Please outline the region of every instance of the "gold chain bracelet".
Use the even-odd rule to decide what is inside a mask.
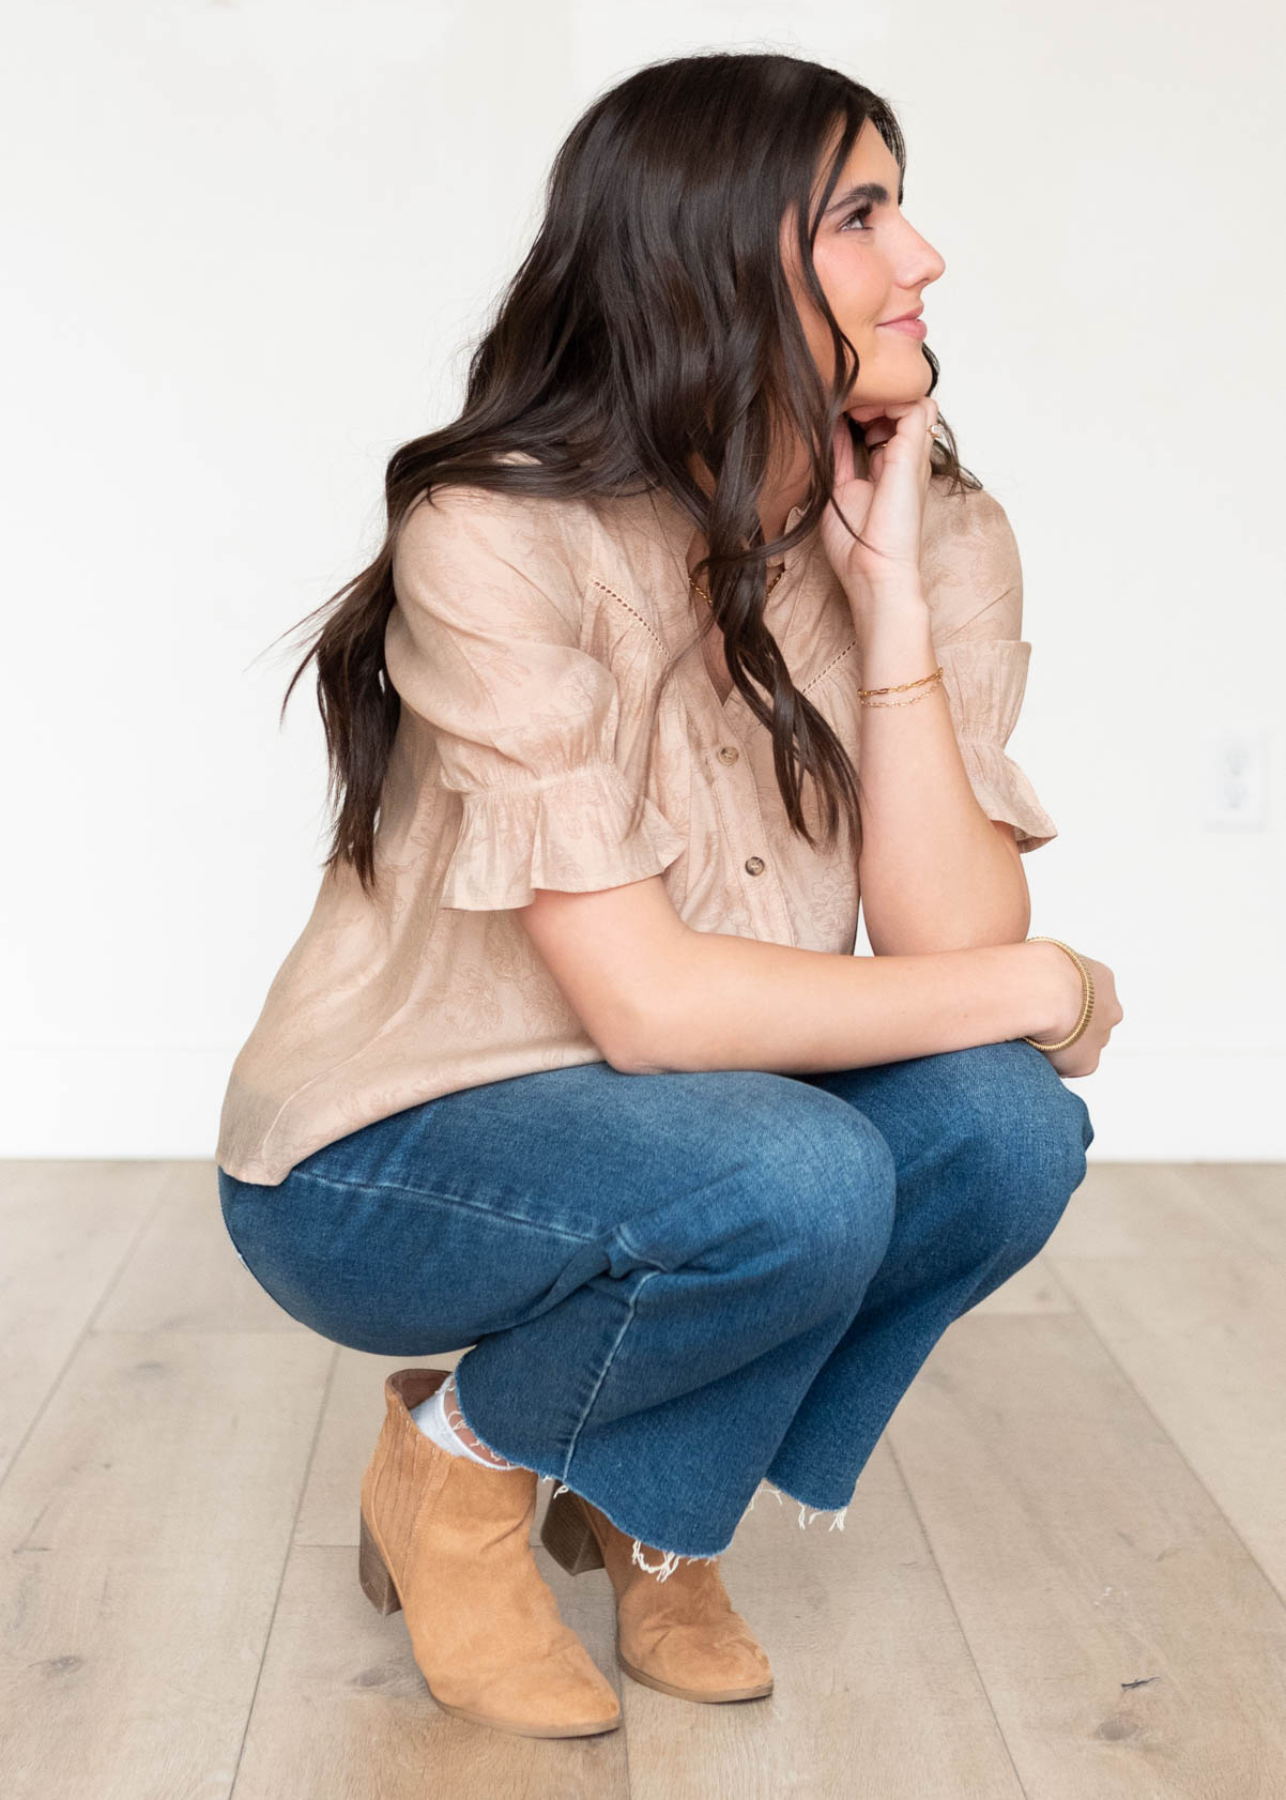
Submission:
[[[1092,975],[1075,951],[1060,939],[1046,936],[1028,937],[1027,942],[1049,942],[1057,944],[1074,962],[1081,974],[1083,985],[1083,1000],[1081,1014],[1075,1027],[1071,1033],[1055,1043],[1047,1044],[1038,1042],[1033,1038],[1026,1036],[1022,1039],[1042,1051],[1054,1051],[1067,1047],[1077,1040],[1087,1029],[1093,1011],[1094,1001],[1094,989]]]
[[[926,696],[932,689],[932,685],[942,685],[943,669],[941,664],[931,674],[916,681],[892,686],[858,689],[861,704],[867,706],[901,706],[915,703]],[[902,692],[915,687],[922,687],[924,691],[913,696],[911,700],[893,701],[868,699],[866,696]]]

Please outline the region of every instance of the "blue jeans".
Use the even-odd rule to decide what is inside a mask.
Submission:
[[[498,1455],[567,1485],[644,1543],[686,1558],[721,1554],[763,1480],[815,1511],[843,1508],[898,1401],[946,1328],[1038,1254],[1083,1178],[1093,1130],[1086,1106],[1035,1047],[1018,1039],[874,1066],[808,1075],[736,1070],[630,1075],[600,1061],[452,1091],[361,1128],[301,1160],[278,1187],[245,1183],[217,1170],[223,1216],[234,1246],[257,1281],[289,1315],[332,1341],[369,1353],[416,1358],[458,1350],[457,1403],[470,1429]]]

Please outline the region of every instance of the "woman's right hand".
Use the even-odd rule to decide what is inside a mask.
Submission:
[[[1107,965],[1078,950],[1077,954],[1089,972],[1093,983],[1094,997],[1090,1020],[1084,1033],[1071,1045],[1061,1050],[1045,1053],[1060,1076],[1073,1078],[1093,1074],[1113,1029],[1124,1016],[1117,994],[1113,972]],[[1074,1030],[1080,1016],[1084,998],[1084,985],[1079,971],[1063,949],[1052,943],[1039,945],[1041,949],[1058,959],[1066,976],[1066,999],[1053,1029],[1029,1034],[1043,1041],[1056,1042]]]

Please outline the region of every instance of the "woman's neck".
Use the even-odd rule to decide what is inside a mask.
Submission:
[[[801,446],[786,474],[767,484],[761,492],[757,507],[765,542],[770,542],[785,534],[786,521],[793,509],[806,503],[809,491],[809,471],[808,460]],[[863,479],[869,479],[869,455],[864,446],[856,444],[854,456],[855,475]],[[713,481],[703,465],[698,464],[693,476],[707,495],[713,490]],[[693,568],[708,547],[698,532],[695,541],[698,547],[689,555],[689,570]]]

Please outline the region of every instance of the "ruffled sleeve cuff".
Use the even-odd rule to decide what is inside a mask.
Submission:
[[[1026,854],[1057,837],[1059,829],[1042,806],[1025,772],[1005,753],[1004,746],[1016,724],[1022,704],[1031,649],[1029,641],[1012,639],[966,639],[939,646],[937,653],[963,763],[975,796],[989,818],[1014,825],[1018,850]]]
[[[625,835],[637,799],[615,763],[601,761],[537,782],[465,793],[459,837],[445,873],[439,904],[444,907],[471,910],[509,909],[530,904],[538,888],[583,892],[623,885],[663,871],[681,855],[688,845],[649,797],[642,798],[637,829]]]

